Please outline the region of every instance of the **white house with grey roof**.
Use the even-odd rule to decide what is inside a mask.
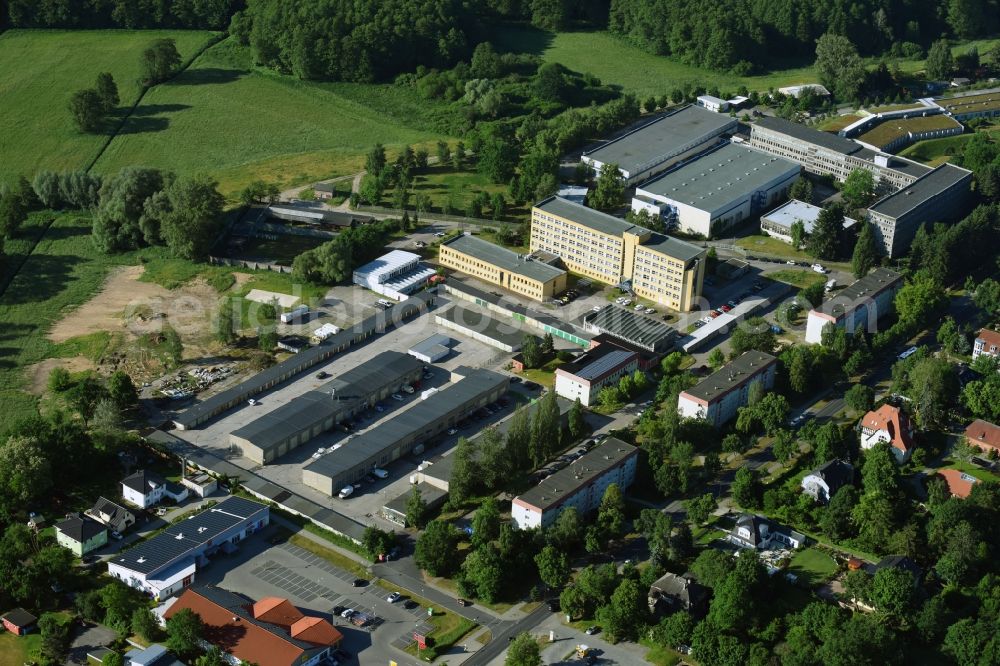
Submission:
[[[639,366],[640,357],[637,352],[621,347],[611,342],[606,342],[580,355],[576,359],[557,368],[555,374],[555,390],[558,395],[571,401],[579,399],[581,404],[588,407],[595,403],[601,390],[608,386],[617,385],[623,376],[632,374]]]
[[[108,561],[108,574],[157,600],[163,600],[191,585],[199,568],[208,564],[213,556],[220,552],[229,553],[235,551],[239,542],[267,526],[269,522],[269,509],[266,505],[240,497],[233,496],[191,517],[173,524],[160,533],[134,547],[120,553]]]
[[[581,161],[589,166],[597,174],[605,164],[616,164],[627,185],[632,185],[663,171],[717,144],[723,136],[736,130],[738,121],[726,115],[722,115],[698,106],[690,105],[664,115],[598,147],[583,153]]]
[[[144,509],[158,504],[167,498],[177,502],[182,501],[188,497],[188,489],[183,486],[166,480],[156,473],[142,469],[128,476],[121,483],[123,496],[125,500],[134,505]]]
[[[746,352],[703,380],[693,387],[681,392],[678,397],[678,411],[682,417],[703,419],[718,427],[736,416],[738,408],[748,404],[750,386],[756,382],[760,382],[765,390],[773,387],[776,373],[777,360],[774,356],[755,350]]]
[[[760,211],[768,209],[786,198],[791,187],[800,175],[801,167],[792,161],[732,143],[728,143],[637,187],[632,204],[633,211],[645,211],[659,215],[685,233],[716,237]]]

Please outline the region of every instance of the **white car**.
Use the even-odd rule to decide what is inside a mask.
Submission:
[[[828,271],[827,269],[820,264],[816,263],[811,266],[812,270],[818,273],[823,274],[827,273]]]
[[[257,401],[253,398],[250,398],[248,401],[248,405],[253,406],[255,405]]]
[[[711,316],[708,316],[704,317],[700,320],[703,324],[707,324],[711,322],[713,318]]]
[[[347,485],[340,490],[338,496],[341,499],[345,499],[353,494],[355,488],[351,485]]]
[[[352,609],[348,608],[342,611],[340,615],[341,617],[346,619],[351,617],[356,612]]]
[[[443,237],[446,235],[445,232],[443,232],[439,231],[434,234],[434,236],[439,237]]]
[[[405,399],[402,395],[398,393],[391,394],[391,398],[398,401],[404,401]]]
[[[648,307],[647,306],[644,310],[645,315],[646,314],[654,314],[656,313],[655,309]]]
[[[596,307],[595,305],[592,309],[593,312],[600,312],[603,308],[602,306],[598,305]]]
[[[635,311],[640,312],[644,310],[644,306],[641,304],[636,304],[634,308]]]
[[[386,597],[386,601],[393,603],[397,602],[401,598],[401,594],[398,592],[393,592]]]

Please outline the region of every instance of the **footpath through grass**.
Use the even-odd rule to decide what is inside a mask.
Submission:
[[[431,144],[444,135],[432,128],[441,124],[437,115],[450,113],[441,104],[422,99],[412,88],[387,85],[306,82],[251,67],[249,50],[229,39],[212,46],[175,80],[150,90],[122,133],[115,138],[95,167],[101,173],[115,172],[123,166],[138,163],[185,173],[206,172],[219,179],[221,192],[230,196],[255,178],[290,185],[356,172],[363,168],[364,154],[378,141],[391,148],[405,144]]]
[[[99,133],[87,134],[77,131],[68,109],[69,100],[76,90],[92,86],[98,73],[106,71],[112,74],[118,86],[122,113],[136,101],[140,92],[138,82],[141,53],[151,41],[165,37],[175,39],[182,58],[188,58],[212,38],[213,34],[205,31],[51,30],[9,30],[0,35],[0,151],[0,182],[10,181],[20,175],[30,178],[40,169],[58,170],[84,168],[95,156],[108,135]],[[135,131],[144,130],[137,124]],[[134,155],[131,163],[137,163]]]

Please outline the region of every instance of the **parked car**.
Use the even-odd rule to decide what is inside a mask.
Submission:
[[[400,599],[402,595],[398,592],[392,592],[386,597],[386,601],[390,603],[395,603]]]
[[[325,379],[329,377],[328,373],[324,371],[322,371],[318,373],[317,372],[316,377],[318,379]]]
[[[341,499],[345,499],[352,495],[354,491],[354,487],[352,485],[348,485],[339,490],[338,497]]]
[[[375,408],[376,412],[381,413],[385,412],[386,409],[385,406],[380,403],[376,403]]]
[[[469,601],[465,599],[461,598],[457,599],[457,601],[461,606],[466,607],[470,605],[471,605]]]
[[[411,599],[408,599],[404,601],[403,607],[408,610],[412,610],[418,606],[417,602]]]
[[[255,400],[257,399],[252,398],[248,399],[248,405],[252,406],[256,405],[257,401]]]
[[[343,606],[334,606],[332,610],[332,614],[335,616],[339,616],[345,609],[345,607]]]
[[[816,263],[811,266],[812,270],[818,273],[824,274],[828,272],[828,270],[820,264]]]
[[[434,236],[439,237],[443,237],[446,235],[445,232],[443,232],[439,231],[434,234]]]
[[[349,608],[345,608],[340,614],[340,617],[347,619],[354,615],[355,611],[354,610]]]
[[[372,474],[379,479],[384,479],[388,478],[389,474],[386,470],[379,468],[375,468],[372,470]]]
[[[119,541],[123,539],[123,535],[121,534],[117,531],[112,530],[109,535],[114,539]]]
[[[540,385],[532,381],[528,381],[524,383],[525,388],[529,389],[530,390],[535,390],[540,388]]]
[[[694,323],[694,328],[699,328],[705,325],[705,324],[703,321],[699,320]]]
[[[600,632],[600,627],[599,627],[595,625],[589,627],[584,631],[588,635],[594,635]]]
[[[722,312],[726,313],[732,310],[732,307],[727,304],[720,306],[720,308],[719,308]]]
[[[597,305],[595,305],[592,309],[593,312],[600,312],[603,308],[603,306]]]
[[[404,401],[405,399],[402,395],[398,393],[391,394],[391,398],[398,401]]]
[[[352,582],[353,587],[362,587],[368,584],[368,581],[364,579],[358,578]]]
[[[560,610],[559,599],[552,599],[547,602],[547,607],[550,612],[556,612]]]
[[[450,435],[454,435],[458,433],[458,430],[453,427],[448,429],[447,434]]]

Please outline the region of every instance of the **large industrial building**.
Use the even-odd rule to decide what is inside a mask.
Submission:
[[[499,321],[488,311],[471,305],[457,304],[435,315],[435,323],[445,328],[506,352],[513,353],[520,350],[526,333],[521,323],[514,321]]]
[[[214,417],[240,404],[245,404],[246,400],[295,376],[336,355],[426,311],[434,305],[435,294],[424,290],[386,310],[380,310],[355,325],[330,336],[317,345],[293,355],[281,362],[257,373],[235,386],[225,390],[195,405],[173,418],[175,426],[178,430],[193,429]]]
[[[108,560],[108,574],[157,600],[163,600],[191,585],[198,569],[208,564],[211,558],[219,552],[230,553],[235,552],[237,543],[267,526],[269,522],[269,509],[266,505],[237,496],[232,496],[205,510],[169,526],[165,530]]]
[[[574,507],[580,516],[584,516],[598,507],[608,487],[614,482],[623,492],[634,482],[639,449],[614,437],[607,439],[567,466],[551,475],[533,488],[514,498],[512,502],[511,517],[519,529],[531,529],[550,526],[564,508]]]
[[[498,400],[508,389],[509,377],[489,370],[460,367],[452,371],[452,383],[428,396],[387,421],[350,440],[338,449],[326,453],[303,468],[303,483],[329,496],[334,496],[346,485],[354,483],[370,473],[374,468],[387,465],[421,448],[425,443],[453,426],[472,412]]]
[[[717,237],[753,215],[772,206],[785,199],[801,170],[797,163],[737,144],[729,143],[637,187],[632,204],[633,211],[644,210],[664,218],[669,225],[676,224],[681,231],[706,237]]]
[[[530,245],[532,251],[543,251],[559,256],[570,270],[599,281],[616,285],[628,282],[637,282],[643,296],[674,310],[688,311],[696,307],[702,288],[706,250],[677,239],[669,238],[623,220],[557,197],[550,197],[533,206]]]
[[[450,279],[438,287],[454,299],[475,304],[491,312],[517,321],[519,326],[524,325],[535,328],[542,334],[550,334],[585,349],[590,346],[591,336],[572,324],[542,311],[529,309],[515,300],[496,293],[486,292],[460,279]]]
[[[349,370],[314,390],[305,392],[230,434],[230,444],[245,457],[259,464],[268,464],[366,408],[400,390],[402,386],[420,380],[424,363],[412,356],[398,351],[385,351]]]
[[[425,285],[435,273],[434,269],[422,263],[420,255],[402,250],[394,250],[356,269],[353,274],[353,283],[399,301],[405,300],[409,295]]]
[[[573,360],[558,367],[555,372],[555,390],[558,395],[569,400],[579,400],[584,407],[595,404],[602,389],[608,386],[616,386],[623,376],[630,375],[639,368],[640,355],[634,351],[609,342],[598,346],[580,355]]]
[[[803,224],[804,237],[809,237],[823,209],[806,202],[792,199],[777,208],[765,214],[760,217],[760,228],[763,233],[788,243],[792,243],[792,227],[797,221]],[[844,217],[843,228],[847,229],[856,224],[856,220]]]
[[[860,327],[865,326],[867,331],[873,333],[877,331],[877,322],[892,311],[895,295],[903,285],[903,275],[880,266],[823,303],[819,309],[813,309],[808,313],[805,341],[809,343],[818,344],[822,342],[822,330],[828,323],[844,328],[850,336]]]
[[[818,175],[831,175],[842,183],[853,170],[859,168],[871,171],[878,182],[884,183],[895,190],[908,185],[924,174],[931,172],[931,168],[906,159],[874,151],[852,140],[779,118],[765,116],[752,124],[749,145],[753,148],[801,164],[808,172]]]
[[[583,153],[581,161],[590,166],[597,174],[605,164],[616,164],[627,185],[633,185],[656,174],[709,148],[722,140],[723,135],[735,131],[737,127],[736,119],[696,106],[687,106],[659,118],[604,144],[598,148]]]
[[[542,253],[523,255],[468,234],[462,234],[442,243],[439,249],[439,260],[442,265],[473,276],[485,282],[502,287],[516,293],[538,301],[544,301],[565,290],[567,281],[566,271],[554,265],[559,257]]]
[[[725,423],[736,416],[738,408],[748,404],[749,390],[752,383],[761,382],[765,390],[773,388],[777,366],[777,360],[774,356],[755,350],[746,352],[707,377],[691,388],[681,392],[678,397],[678,410],[682,417],[703,419],[717,427]]]
[[[879,200],[869,207],[869,220],[874,226],[875,238],[881,245],[882,253],[891,258],[906,254],[918,229],[928,223],[952,221],[964,215],[969,197],[972,172],[949,163],[945,163],[901,189]]]

